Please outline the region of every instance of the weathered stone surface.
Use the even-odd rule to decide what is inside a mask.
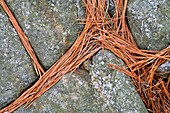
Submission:
[[[134,38],[137,43],[137,44],[141,49],[156,50],[160,51],[168,46],[169,46],[170,42],[170,2],[169,0],[129,0],[128,8],[127,13],[128,20],[130,28]],[[167,61],[158,68],[157,72],[162,73],[167,73],[165,74],[160,74],[166,77],[170,75],[170,68],[167,67],[170,65],[170,62]]]
[[[21,92],[30,86],[36,79],[35,73],[31,62],[30,59],[21,43],[17,34],[15,31],[15,30],[11,25],[7,17],[2,10],[1,8],[0,10],[0,55],[0,100],[0,108],[4,107],[6,105],[10,102],[17,98]]]
[[[128,11],[127,15],[130,27],[133,35],[139,47],[139,48],[153,50],[161,50],[165,48],[169,45],[170,41],[170,1],[168,0],[129,0],[128,8],[127,13]]]
[[[16,0],[18,1],[10,0],[5,0],[12,11],[28,37],[40,61],[43,65],[46,70],[60,57],[64,54],[69,47],[74,41],[76,39],[77,33],[83,27],[77,24],[77,18],[82,16],[82,3],[78,0],[63,1],[63,0],[52,1],[40,0],[42,1],[36,0]],[[17,34],[11,24],[2,8],[0,6],[0,64],[1,62],[0,71],[1,78],[0,81],[0,109],[6,105],[17,98],[20,94],[22,92],[35,81],[37,77],[35,73],[29,57],[21,43],[19,38]],[[79,15],[76,14],[79,10]],[[78,8],[74,5],[77,4]]]
[[[112,113],[121,111],[123,113],[131,112],[142,113],[146,111],[139,97],[135,91],[134,87],[131,83],[130,79],[123,74],[119,72],[111,70],[107,68],[106,63],[112,63],[111,59],[113,55],[107,51],[103,56],[101,52],[95,56],[93,60],[93,64],[89,71],[90,71],[90,76],[85,72],[81,72],[79,77],[76,73],[67,78],[69,75],[64,76],[62,80],[43,95],[42,95],[38,101],[33,104],[30,108],[26,110],[21,107],[14,113],[33,113],[52,112],[50,113],[59,112],[61,113],[66,112],[87,112],[91,113],[96,112],[105,112],[107,113],[114,112]],[[28,37],[40,61],[43,65],[46,70],[69,48],[76,38],[77,33],[83,26],[78,25],[76,20],[79,16],[80,19],[84,14],[82,8],[82,4],[81,0],[40,0],[16,0],[18,1],[11,0],[6,0],[10,8],[17,18],[24,31]],[[21,43],[17,34],[8,19],[1,7],[0,9],[0,70],[0,109],[2,108],[14,100],[25,90],[29,87],[35,82],[37,78],[29,57]],[[130,97],[131,94],[134,98]],[[114,96],[118,95],[119,97]]]
[[[80,0],[64,0],[66,1],[60,0],[40,0],[42,1],[36,0],[31,0],[33,1],[27,0],[24,1],[20,0],[15,1],[13,0],[7,0],[7,2],[9,6],[12,11],[28,37],[40,61],[43,65],[45,69],[47,69],[60,57],[65,53],[72,44],[76,38],[77,34],[83,28],[80,24],[79,26],[77,19],[81,17],[82,19],[82,10],[79,9],[83,6],[81,6]],[[77,5],[79,7],[76,7],[76,3]]]
[[[122,61],[115,57],[112,53],[108,51],[104,51],[104,53],[100,52],[94,56],[92,65],[90,65],[90,74],[85,74],[81,73],[81,75],[78,75],[76,71],[73,75],[65,75],[60,82],[53,87],[43,95],[42,95],[38,101],[33,104],[28,110],[24,110],[22,107],[18,109],[15,113],[21,113],[19,112],[26,113],[46,112],[49,111],[51,112],[68,113],[72,112],[77,113],[132,113],[147,113],[147,111],[144,105],[135,89],[135,88],[130,78],[122,73],[116,70],[109,69],[107,65],[110,63],[114,63],[118,65],[123,66],[124,64]]]
[[[164,61],[166,62],[162,64],[158,67],[157,72],[161,74],[159,75],[165,76],[163,77],[167,77],[170,76],[170,61]]]
[[[136,91],[132,81],[131,80],[128,76],[124,74],[117,70],[113,70],[108,68],[108,64],[113,63],[122,67],[125,67],[123,62],[109,51],[104,51],[104,53],[100,51],[97,55],[94,56],[93,60],[93,64],[91,67],[90,76],[91,74],[92,84],[92,88],[94,88],[94,97],[98,99],[98,100],[103,99],[104,103],[103,107],[106,107],[110,109],[115,109],[117,113],[146,113],[147,111],[140,97]]]

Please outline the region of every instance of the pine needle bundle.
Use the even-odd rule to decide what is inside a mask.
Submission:
[[[149,112],[166,112],[170,111],[170,77],[165,78],[160,76],[159,73],[156,73],[157,68],[163,63],[168,60],[170,60],[170,46],[160,51],[143,50],[139,48],[133,39],[132,35],[127,25],[126,20],[126,12],[127,4],[128,0],[115,0],[115,12],[112,18],[107,11],[106,0],[82,0],[86,8],[86,18],[81,22],[85,24],[84,30],[79,34],[77,39],[69,50],[54,64],[45,72],[39,63],[29,42],[27,38],[21,29],[7,6],[4,1],[5,0],[0,0],[0,3],[8,15],[11,22],[15,28],[18,33],[23,44],[31,58],[36,71],[39,76],[38,80],[33,86],[28,89],[18,98],[12,103],[6,107],[0,110],[0,112],[12,112],[25,103],[26,108],[33,104],[39,97],[54,85],[66,74],[70,72],[74,72],[85,60],[91,57],[100,50],[108,49],[112,52],[118,57],[124,61],[127,67],[126,69],[122,67],[118,66],[114,64],[109,64],[108,68],[116,69],[122,72],[131,77],[135,85],[138,92],[146,106]]]

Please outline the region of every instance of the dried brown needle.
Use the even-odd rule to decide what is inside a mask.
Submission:
[[[166,78],[161,77],[156,71],[159,66],[167,60],[170,60],[170,46],[161,51],[157,51],[143,50],[139,49],[136,44],[126,23],[126,9],[128,0],[115,0],[116,7],[114,16],[112,18],[106,11],[106,0],[82,0],[86,7],[86,19],[82,21],[85,25],[84,29],[70,49],[49,69],[44,73],[43,72],[34,55],[33,49],[30,49],[31,46],[29,46],[28,40],[24,34],[17,26],[16,22],[14,21],[13,24],[20,37],[22,42],[32,59],[37,70],[43,74],[35,84],[24,92],[21,96],[12,103],[6,107],[0,110],[0,112],[12,112],[22,105],[26,103],[27,106],[29,106],[34,102],[45,92],[60,80],[62,76],[69,72],[73,72],[81,63],[92,56],[101,49],[107,49],[114,53],[118,57],[122,59],[125,63],[127,65],[128,69],[112,64],[109,65],[110,68],[117,69],[121,71],[132,78],[137,90],[146,106],[149,112],[160,113],[164,112],[167,113],[170,111],[170,77]],[[0,0],[1,5],[8,14],[10,19],[12,15],[8,12],[10,12],[7,6],[5,5],[3,0]],[[12,19],[12,21],[16,19]]]

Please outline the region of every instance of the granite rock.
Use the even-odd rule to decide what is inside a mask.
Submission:
[[[129,0],[127,11],[127,15],[130,28],[134,38],[138,45],[140,49],[157,50],[161,50],[165,48],[169,45],[170,41],[170,1],[168,0]]]
[[[72,112],[77,113],[148,113],[140,97],[136,91],[132,81],[130,78],[117,70],[113,70],[108,68],[108,63],[114,63],[120,66],[124,66],[124,63],[109,51],[105,50],[104,53],[101,51],[95,55],[92,59],[92,64],[89,64],[90,67],[89,74],[82,74],[84,73],[77,74],[77,72],[71,75],[69,74],[65,75],[58,83],[39,98],[30,108],[26,110],[21,107],[14,113],[28,113],[47,112],[47,111],[52,113],[56,112],[61,113],[68,113]]]
[[[89,74],[83,70],[80,74],[75,73],[71,75],[69,74],[64,76],[61,81],[40,97],[31,107],[25,110],[22,106],[13,113],[38,113],[48,112],[52,113],[56,112],[60,113],[75,112],[87,112],[91,113],[98,112],[112,113],[117,112],[126,113],[131,112],[140,113],[147,112],[139,96],[136,92],[133,84],[129,77],[117,71],[109,69],[106,63],[112,63],[111,58],[115,56],[106,50],[104,54],[100,52],[93,59],[93,65],[90,66]],[[85,13],[81,0],[36,0],[5,0],[14,14],[22,28],[28,37],[37,55],[39,60],[45,69],[48,69],[56,60],[62,56],[73,43],[77,36],[77,32],[81,31],[83,26],[77,24],[77,18],[83,18]],[[1,7],[0,10],[0,64],[0,109],[4,107],[17,98],[20,94],[34,83],[35,83],[38,77],[36,75],[28,55],[21,43],[19,37],[9,21],[7,16]],[[118,64],[124,65],[121,60]]]
[[[118,113],[147,113],[147,111],[140,97],[136,91],[135,87],[130,77],[117,70],[110,69],[108,66],[108,64],[112,64],[112,63],[122,67],[126,68],[124,63],[123,62],[123,61],[118,58],[112,53],[109,51],[105,50],[104,52],[101,51],[93,57],[93,65],[91,65],[91,69],[90,71],[92,88],[94,89],[94,97],[98,99],[98,100],[102,99],[104,101],[103,108],[116,109],[114,110]]]
[[[168,0],[129,0],[129,2],[127,10],[127,15],[130,28],[133,36],[139,48],[143,49],[152,50],[157,50],[159,51],[169,46],[170,42],[170,1]],[[162,73],[167,73],[165,74],[161,74],[162,76],[167,77],[170,75],[170,68],[168,68],[166,67],[170,65],[170,62],[168,61],[167,61],[161,65],[157,70],[157,72]]]
[[[83,27],[82,25],[78,25],[78,21],[76,19],[81,17],[83,15],[82,12],[83,9],[80,0],[72,0],[68,1],[58,0],[51,1],[41,0],[42,1],[36,0],[6,0],[7,4],[17,19],[17,20],[26,34],[29,40],[37,55],[40,62],[43,66],[45,70],[49,68],[52,64],[56,62],[56,60],[62,56],[72,44],[76,38],[77,34]],[[1,62],[0,69],[0,109],[16,99],[20,94],[34,83],[37,79],[37,77],[34,70],[30,59],[27,53],[22,45],[18,36],[15,30],[11,24],[7,16],[1,7],[0,8],[0,64]],[[79,10],[76,6],[75,5],[79,6]],[[80,15],[77,15],[78,10]]]
[[[31,85],[36,79],[37,78],[35,73],[30,59],[24,48],[21,43],[17,34],[12,26],[9,21],[2,9],[0,9],[0,54],[0,99],[0,108],[4,107],[6,105],[11,102],[19,96],[22,91],[23,91]]]

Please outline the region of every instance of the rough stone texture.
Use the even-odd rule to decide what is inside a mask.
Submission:
[[[93,97],[94,92],[89,82],[85,80],[82,76],[82,79],[80,76],[72,75],[70,77],[69,73],[68,75],[65,75],[61,81],[53,87],[41,97],[40,98],[37,102],[36,101],[32,107],[27,110],[24,110],[22,107],[16,111],[14,112],[17,113],[29,113],[44,112],[48,112],[46,111],[53,113],[57,112],[58,113],[92,113],[97,112],[95,113],[101,112],[105,112],[111,113],[109,112],[115,113],[114,109],[101,108],[104,103],[103,100],[99,100]],[[85,75],[88,76],[90,75]]]
[[[138,47],[142,49],[155,50],[159,50],[159,51],[169,46],[170,42],[170,1],[168,0],[129,0],[128,8],[127,13],[128,20],[130,28],[134,38],[137,43]],[[170,65],[170,62],[167,61],[161,65],[157,70],[157,72],[162,73],[167,73],[165,74],[160,74],[165,77],[166,77],[170,76],[170,68],[167,67]]]
[[[80,2],[74,0],[68,1],[63,2],[63,0],[54,1],[55,5],[52,1],[40,0],[42,1],[36,0],[31,0],[33,1],[27,0],[16,0],[18,1],[10,0],[5,0],[12,11],[28,37],[40,61],[43,65],[45,69],[48,69],[60,56],[64,54],[64,53],[74,41],[76,38],[77,32],[83,27],[77,24],[76,19],[81,16],[82,7]],[[0,6],[0,64],[1,62],[0,71],[1,78],[0,81],[0,109],[6,105],[16,99],[20,94],[22,92],[32,84],[37,78],[32,65],[29,57],[21,43],[17,34],[11,24],[2,8]],[[76,6],[75,5],[79,6],[79,10]],[[80,15],[77,15],[78,10]]]
[[[117,70],[113,70],[108,68],[108,64],[109,64],[113,63],[122,67],[125,67],[123,61],[118,58],[109,51],[100,52],[96,55],[94,56],[93,60],[93,64],[91,67],[90,76],[91,74],[92,84],[92,88],[94,88],[94,97],[100,100],[101,99],[103,99],[104,103],[103,107],[113,108],[115,109],[117,113],[145,113],[147,112],[145,107],[134,87],[133,83],[129,77]]]
[[[90,113],[97,112],[104,112],[108,113],[113,112],[120,112],[125,113],[132,112],[141,113],[146,112],[145,108],[139,97],[135,91],[134,87],[128,77],[125,76],[121,73],[116,71],[112,71],[106,67],[105,60],[110,63],[112,55],[107,51],[104,56],[100,54],[102,53],[97,54],[93,61],[94,65],[91,67],[90,74],[85,73],[83,77],[81,72],[81,76],[75,76],[76,73],[68,78],[69,75],[64,76],[62,80],[52,88],[43,95],[42,95],[38,101],[33,104],[30,108],[26,110],[21,107],[14,113],[35,113],[52,112],[50,113],[59,112],[61,113],[66,112],[86,112]],[[77,33],[83,27],[77,24],[76,18],[81,18],[84,14],[82,9],[82,5],[81,0],[37,0],[6,0],[10,8],[15,15],[18,21],[22,27],[24,31],[28,37],[40,61],[47,70],[69,47],[73,43],[76,38]],[[29,87],[35,82],[37,78],[32,65],[29,57],[21,43],[17,34],[8,19],[1,7],[0,10],[0,71],[0,109],[2,108],[17,98],[23,91]],[[110,76],[113,72],[115,76]],[[109,55],[106,58],[107,53]]]
[[[56,112],[61,113],[68,113],[72,112],[77,113],[147,113],[147,111],[144,105],[135,89],[135,88],[130,78],[122,73],[116,70],[109,69],[107,66],[110,63],[114,63],[118,65],[123,66],[124,64],[121,60],[114,56],[111,52],[105,50],[103,54],[100,50],[100,52],[94,56],[93,61],[91,66],[90,64],[90,74],[80,76],[76,74],[78,72],[76,72],[72,75],[65,75],[60,82],[53,87],[43,95],[40,98],[36,103],[27,110],[24,110],[22,107],[15,111],[15,113],[27,113],[46,112],[48,111],[52,113]]]
[[[128,11],[127,15],[130,27],[133,35],[139,47],[143,49],[156,50],[161,50],[165,48],[169,45],[170,41],[170,1],[168,0],[129,0],[128,8],[127,13]]]
[[[36,78],[34,70],[31,62],[30,59],[21,43],[17,34],[15,31],[15,30],[11,25],[7,17],[2,10],[1,8],[0,11],[0,56],[0,101],[0,108],[4,107],[6,105],[10,102],[17,98],[21,92],[27,88],[34,82]]]
[[[30,0],[16,0],[18,1],[12,0],[7,0],[7,2],[9,6],[12,11],[28,37],[40,61],[44,67],[46,69],[47,69],[60,57],[65,53],[72,44],[76,38],[78,32],[81,31],[82,27],[83,26],[77,25],[79,21],[75,20],[81,17],[82,18],[83,13],[82,15],[80,8],[82,7],[80,1],[82,0],[64,0],[66,1],[60,0]],[[75,6],[77,3],[77,7]]]
[[[170,61],[166,61],[166,62],[162,64],[158,67],[157,72],[161,74],[159,75],[165,76],[163,77],[167,77],[170,76]]]

